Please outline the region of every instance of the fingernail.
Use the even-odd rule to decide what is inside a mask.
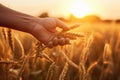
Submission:
[[[47,45],[47,47],[52,48],[53,46],[53,42],[51,40]]]

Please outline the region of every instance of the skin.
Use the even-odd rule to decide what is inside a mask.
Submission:
[[[4,27],[13,29],[25,32],[32,34],[35,37],[41,42],[45,44],[47,46],[51,48],[58,45],[64,45],[69,43],[69,39],[68,38],[58,37],[55,35],[58,34],[58,30],[57,32],[56,27],[62,28],[62,30],[69,30],[69,29],[66,24],[59,20],[60,19],[54,18],[40,18],[32,16],[16,11],[6,7],[1,4],[0,5],[0,26],[3,26]]]

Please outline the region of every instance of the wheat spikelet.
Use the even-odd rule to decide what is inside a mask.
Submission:
[[[56,35],[59,37],[65,37],[71,39],[76,39],[78,37],[84,37],[86,35],[79,33],[67,32],[69,31],[79,27],[80,25],[81,24],[76,24],[72,26],[68,29],[70,30],[64,31],[62,31]]]
[[[59,37],[63,37],[68,38],[73,40],[79,38],[85,37],[85,34],[79,33],[69,32],[65,32],[67,33],[61,33],[57,35]]]
[[[68,30],[72,30],[79,27],[81,24],[77,24],[70,26],[70,29]]]
[[[112,52],[110,45],[111,44],[106,43],[104,47],[104,50],[101,60],[100,60],[102,64],[101,67],[101,71],[100,80],[107,74],[103,74],[106,72],[104,71],[110,71],[108,72],[113,71],[110,69],[113,69],[113,65]],[[104,68],[104,66],[105,65],[108,67]],[[100,62],[99,63],[100,65]]]
[[[7,39],[6,34],[5,28],[2,28],[2,33],[5,41]]]
[[[65,65],[60,75],[59,80],[64,80],[65,77],[68,70],[68,63],[65,63]]]
[[[80,56],[80,63],[81,63],[85,64],[87,60],[89,54],[89,50],[91,45],[93,41],[93,35],[91,34],[88,39],[89,40],[86,40],[84,47]]]
[[[87,75],[87,71],[85,67],[85,64],[87,60],[89,54],[87,53],[89,53],[89,49],[93,41],[93,35],[91,34],[88,39],[89,40],[86,40],[84,47],[80,56],[79,64],[79,68],[80,78],[78,79],[82,80],[86,80]]]
[[[112,62],[113,58],[112,60],[112,53],[111,49],[110,44],[106,43],[104,48],[103,57],[103,61],[108,61]]]
[[[2,35],[2,38],[0,40],[0,59],[6,60],[13,59],[13,55],[12,54],[11,55],[12,51],[9,45],[7,35],[6,35],[7,32],[4,28],[5,34],[5,35]],[[7,39],[5,41],[4,36],[6,36]]]
[[[78,37],[85,37],[85,35],[81,33],[68,32],[64,33],[63,33],[56,35],[59,36],[60,36],[71,39],[76,39]]]
[[[46,79],[44,80],[52,80],[52,78],[54,74],[55,63],[52,63],[49,68],[47,74]]]
[[[13,40],[12,31],[11,29],[8,29],[7,33],[8,37],[8,42],[10,47],[13,52],[14,50],[14,44]]]
[[[66,35],[71,36],[79,37],[83,37],[86,36],[82,33],[78,33],[68,32],[64,34],[62,35],[64,36]]]

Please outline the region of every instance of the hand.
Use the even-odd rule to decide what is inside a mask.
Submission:
[[[68,30],[68,27],[61,21],[55,18],[37,18],[23,13],[19,12],[16,11],[8,8],[0,4],[0,26],[2,26],[13,29],[25,32],[30,33],[34,36],[40,41],[49,47],[53,47],[54,46],[67,44],[69,41],[68,39],[61,37],[57,37],[56,35],[58,34],[58,30],[57,32],[56,27],[59,27],[63,29],[64,30]]]
[[[60,45],[64,45],[69,43],[69,39],[68,38],[60,37],[55,36],[58,34],[58,30],[57,32],[56,27],[62,28],[64,30],[68,30],[69,29],[63,22],[58,19],[54,18],[38,18],[40,19],[36,20],[38,22],[34,24],[35,26],[32,31],[33,36],[37,37],[36,38],[47,46],[51,48],[54,46]]]

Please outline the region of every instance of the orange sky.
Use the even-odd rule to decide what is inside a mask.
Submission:
[[[49,15],[56,16],[68,16],[70,13],[70,8],[73,4],[73,3],[77,2],[82,1],[86,2],[91,9],[92,9],[92,13],[100,16],[104,19],[108,18],[111,19],[116,19],[120,18],[120,0],[68,0],[70,1],[66,0],[0,0],[0,4],[1,3],[9,7],[18,11],[19,11],[29,14],[37,16],[38,15],[43,12],[49,11],[48,12],[51,14]],[[77,9],[80,10],[80,9],[81,8]]]

